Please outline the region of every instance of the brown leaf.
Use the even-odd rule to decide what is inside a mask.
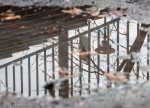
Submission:
[[[63,13],[71,14],[73,16],[78,15],[82,13],[82,10],[77,8],[73,8],[73,9],[66,10],[62,10]]]
[[[12,20],[21,19],[21,15],[15,15],[15,13],[11,10],[7,10],[7,11],[0,14],[1,20],[2,21],[8,21]]]
[[[15,15],[14,11],[13,13],[12,10],[7,10],[7,11],[0,14],[1,17],[10,17]]]

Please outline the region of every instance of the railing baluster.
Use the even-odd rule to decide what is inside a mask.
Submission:
[[[55,78],[55,51],[53,46],[52,48],[52,76],[54,80]],[[55,91],[54,89],[53,95],[55,98]],[[53,43],[54,45],[54,42]]]
[[[127,21],[127,35],[126,33],[127,39],[127,54],[129,54],[129,34],[130,30],[129,32],[130,25],[129,27],[129,21]]]
[[[16,89],[16,84],[15,71],[15,66],[13,66],[13,90],[15,93]]]
[[[37,95],[39,95],[39,74],[38,61],[38,54],[36,54],[36,85]]]
[[[20,61],[21,65],[20,68],[21,74],[20,72],[21,77],[20,75],[21,83],[21,94],[23,94],[23,66],[22,68],[23,64],[22,66],[22,61]]]
[[[110,70],[110,54],[107,54],[107,71],[109,74]],[[108,44],[109,44],[109,25],[107,25],[107,35],[106,36]]]
[[[117,72],[119,69],[118,70],[119,67],[119,43],[120,45],[119,38],[119,21],[117,21]]]
[[[52,51],[52,72],[53,70],[52,75],[55,80],[55,51],[53,46]],[[54,43],[53,42],[53,44],[54,44]]]
[[[46,83],[47,79],[47,63],[46,58],[47,60],[46,54],[46,50],[44,50],[44,80]],[[47,90],[45,88],[45,94],[47,94]]]
[[[147,66],[149,66],[149,57],[150,57],[149,53],[150,49],[150,44],[149,46],[150,42],[150,35],[148,33],[147,38]],[[149,80],[149,71],[147,71],[147,80]]]
[[[100,55],[98,53],[97,58],[97,67],[98,65],[97,72],[98,72],[97,77],[97,82],[99,88],[99,81],[100,79],[99,74],[100,62]],[[100,30],[98,30],[98,35],[97,39],[98,37],[97,41],[98,39],[97,44],[97,49],[100,45]]]
[[[73,75],[73,54],[71,54],[71,76]],[[71,91],[71,96],[73,96],[73,77],[71,77]],[[71,40],[71,51],[73,51],[73,40]]]
[[[80,91],[79,89],[79,94],[82,95],[82,61],[80,56],[79,59],[79,70],[80,74],[79,79],[79,87]],[[81,36],[79,39],[79,44],[81,45],[84,45],[82,43]],[[85,46],[81,46],[83,47]]]
[[[8,91],[8,70],[6,65],[5,70],[5,79],[6,91]]]
[[[28,90],[29,94],[27,95],[31,96],[31,72],[30,61],[30,57],[28,57]]]
[[[139,64],[140,66],[139,61],[137,61],[137,68],[136,66],[137,70],[137,74],[136,77],[138,81],[139,78]],[[137,36],[141,37],[140,36],[140,33],[139,24],[137,24]],[[139,46],[137,44],[138,48],[140,45],[140,41],[139,44],[138,42]]]

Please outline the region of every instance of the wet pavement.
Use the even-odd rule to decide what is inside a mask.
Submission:
[[[141,23],[149,24],[150,22],[149,18],[150,14],[150,6],[149,8],[150,3],[149,0],[141,0],[143,1],[137,0],[107,0],[107,3],[106,0],[85,0],[66,0],[34,0],[33,1],[27,0],[9,0],[2,0],[0,1],[1,5],[9,5],[24,6],[30,5],[45,6],[54,6],[69,7],[85,5],[90,5],[94,3],[94,5],[98,6],[101,9],[109,8],[111,10],[122,9],[123,11],[125,10],[127,14],[127,18],[131,20],[136,20],[140,22]],[[119,13],[117,12],[118,15],[120,15],[120,11]]]
[[[97,93],[92,95],[88,96],[75,97],[67,99],[62,99],[60,98],[54,99],[49,96],[45,96],[40,98],[26,98],[20,97],[15,94],[11,93],[1,93],[0,96],[0,107],[3,108],[46,108],[89,108],[132,108],[149,108],[150,104],[149,102],[150,100],[149,98],[150,94],[149,95],[150,86],[149,82],[143,82],[145,83],[137,84],[132,84],[120,85],[115,89],[105,90],[107,89],[99,89]]]
[[[54,99],[50,96],[36,97],[32,98],[26,98],[21,96],[17,96],[17,95],[11,92],[5,93],[0,93],[0,107],[3,108],[21,108],[19,107],[26,108],[66,108],[66,107],[71,108],[118,108],[149,108],[149,93],[150,87],[149,82],[141,83],[143,84],[138,84],[134,82],[134,84],[130,84],[130,81],[129,84],[123,84],[119,85],[112,89],[108,88],[107,89],[103,88],[99,88],[94,90],[94,94],[86,96],[74,97],[67,99]],[[144,42],[145,37],[147,36],[147,51],[149,51],[149,37],[145,31],[149,31],[149,27],[150,19],[149,20],[150,13],[149,4],[150,4],[149,0],[140,1],[126,0],[106,0],[92,0],[94,1],[89,0],[85,1],[86,0],[78,0],[74,1],[68,0],[48,0],[43,1],[37,0],[33,1],[11,0],[3,1],[5,0],[0,0],[1,5],[9,5],[9,4],[17,6],[28,6],[32,5],[39,6],[58,6],[63,7],[64,10],[59,10],[60,13],[71,14],[70,18],[72,19],[79,14],[84,13],[86,11],[79,8],[74,8],[70,10],[65,10],[64,8],[69,7],[88,5],[92,5],[96,7],[96,11],[104,11],[111,15],[112,14],[118,16],[122,18],[126,18],[132,20],[136,20],[141,23],[144,23],[140,29],[145,30],[140,32],[141,37],[138,37],[138,32],[135,41],[132,45],[130,50],[131,54],[129,55],[131,60],[125,60],[127,65],[124,70],[127,72],[131,72],[132,68],[135,63],[136,62],[138,66],[139,61],[131,62],[133,59],[137,59],[135,56],[137,51],[140,50]],[[41,55],[42,59],[39,59],[40,55],[39,51],[35,56],[36,62],[34,72],[36,69],[36,73],[42,71],[40,76],[45,75],[43,78],[42,87],[44,86],[46,80],[46,72],[48,72],[47,67],[52,67],[53,71],[51,75],[48,75],[51,77],[54,71],[54,67],[58,67],[52,63],[51,66],[46,64],[46,57],[48,58],[49,55],[46,55],[46,50],[42,49],[43,53]],[[58,44],[60,48],[58,55],[62,62],[59,62],[59,66],[65,67],[67,63],[65,58],[62,58],[62,54],[67,54],[63,56],[68,56],[67,43],[65,47]],[[22,68],[23,67],[22,63],[22,59],[20,59],[19,62],[21,64],[19,69],[15,71],[15,65],[11,63],[13,69],[9,72],[13,72],[13,81],[12,79],[13,91],[17,90],[16,89],[17,81],[16,82],[15,72],[19,72],[18,70],[23,73]],[[31,91],[30,68],[31,63],[30,58],[26,56],[28,61],[28,66],[29,78],[28,76],[29,82],[29,95],[31,95],[32,89]],[[115,74],[113,75],[107,74],[109,80],[119,80],[123,80],[128,81],[123,77],[119,77]],[[44,29],[46,33],[52,33],[53,29],[55,33],[58,29],[59,32],[59,28],[55,27],[51,28],[43,27],[42,30]],[[136,68],[137,74],[140,68],[145,72],[149,71],[148,65],[150,64],[146,63],[145,67],[140,66]],[[36,84],[37,95],[39,95],[39,82],[42,82],[38,79],[40,74],[36,74]],[[82,71],[81,66],[82,62],[86,62],[87,64],[91,62],[84,60],[81,62],[82,57],[80,54],[80,58],[78,64],[80,64],[79,70],[78,72]],[[44,63],[44,70],[38,68],[38,62],[43,59]],[[87,9],[86,14],[93,16],[98,15],[94,13],[89,12],[94,10],[93,6],[91,11]],[[88,74],[89,79],[88,80],[88,89],[92,88],[90,84],[91,83],[90,74]],[[63,40],[67,33],[63,31],[63,38],[59,38],[59,41]],[[78,74],[80,83],[82,84],[82,78],[80,77],[81,73]],[[105,39],[103,41],[107,47],[111,48],[109,44],[107,45]],[[73,81],[73,73],[71,77],[68,77],[70,73],[66,76]],[[77,90],[81,95],[82,89],[81,85],[79,86],[81,90]],[[7,66],[4,66],[5,70],[2,70],[7,73]],[[21,87],[21,93],[23,93],[23,87],[20,83]],[[69,72],[73,72],[73,67],[71,63],[71,71]],[[6,80],[6,89],[8,86],[8,82],[10,82]],[[20,19],[21,16],[17,16],[18,14],[14,17]],[[106,25],[108,29],[107,33],[109,34],[109,26]],[[25,26],[21,26],[21,29],[26,29]],[[87,48],[83,49],[84,51],[88,51],[88,45]],[[56,57],[53,52],[50,56]],[[88,68],[88,72],[90,73],[92,69]],[[149,73],[147,73],[147,79],[149,79]],[[107,61],[109,58],[109,53],[107,56]],[[44,92],[43,87],[40,91]],[[109,60],[106,67],[109,66]],[[73,47],[71,44],[70,48],[73,49]],[[6,79],[9,77],[5,74]],[[120,45],[120,43],[116,43],[116,45]],[[129,50],[129,42],[127,50]],[[88,52],[87,56],[89,59],[89,54]],[[71,59],[73,62],[73,58],[71,55]],[[99,77],[97,81],[99,85]],[[128,37],[129,32],[126,32]],[[110,70],[107,68],[107,73]],[[72,39],[70,43],[73,43]],[[96,52],[101,53],[102,52],[98,49],[100,52]],[[116,53],[113,50],[112,53]],[[96,64],[92,62],[94,66]],[[102,74],[106,73],[102,71]],[[66,89],[62,90],[66,92]],[[67,97],[69,92],[67,91]],[[88,43],[87,41],[83,44]],[[118,32],[119,29],[115,31]],[[67,42],[67,37],[65,41]],[[52,53],[54,50],[52,48]],[[134,53],[132,56],[132,51]],[[136,74],[138,78],[140,77]],[[105,35],[103,38],[106,38]],[[1,12],[1,16],[3,15]],[[122,68],[122,64],[120,67]],[[97,70],[101,72],[101,70]],[[72,92],[73,95],[73,87]],[[55,21],[58,23],[60,22]],[[13,19],[14,15],[13,13]],[[49,31],[46,30],[49,29]],[[87,33],[90,35],[87,31]],[[131,67],[131,69],[128,68]],[[23,78],[23,76],[20,77]],[[84,86],[83,89],[84,92]],[[127,24],[128,26],[128,21]],[[35,35],[37,34],[32,34]],[[68,91],[68,86],[67,89]],[[23,84],[23,80],[22,81]]]

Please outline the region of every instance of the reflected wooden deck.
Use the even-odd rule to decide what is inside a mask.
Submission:
[[[6,6],[1,6],[0,9],[0,13],[6,12],[6,11],[10,10],[14,12],[16,16],[17,15],[21,15],[21,19],[19,19],[8,21],[0,21],[0,59],[2,59],[10,56],[6,56],[6,55],[10,55],[11,58],[12,53],[19,52],[30,48],[28,47],[30,46],[42,43],[47,41],[47,39],[53,37],[58,36],[62,33],[64,29],[67,30],[75,29],[76,28],[83,27],[87,25],[87,20],[89,17],[90,16],[83,17],[82,15],[74,16],[76,17],[71,17],[71,15],[63,13],[62,10],[62,8],[58,7],[34,7],[36,6],[30,7],[24,7]],[[87,7],[87,6],[84,7],[80,7],[83,8],[83,9]],[[0,19],[2,18],[1,16]]]

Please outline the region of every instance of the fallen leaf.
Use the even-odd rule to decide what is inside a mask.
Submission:
[[[2,17],[7,17],[14,16],[16,14],[11,11],[13,10],[7,10],[6,12],[2,12],[0,15]]]
[[[15,13],[11,10],[7,10],[7,11],[0,14],[1,20],[2,21],[8,21],[12,20],[21,19],[21,15],[15,15]]]
[[[80,15],[82,12],[82,10],[77,8],[73,8],[73,9],[66,10],[62,10],[63,13],[71,14],[73,16]]]
[[[12,16],[1,18],[1,21],[8,21],[12,20],[21,19],[21,16],[19,15],[14,15],[16,16]]]

